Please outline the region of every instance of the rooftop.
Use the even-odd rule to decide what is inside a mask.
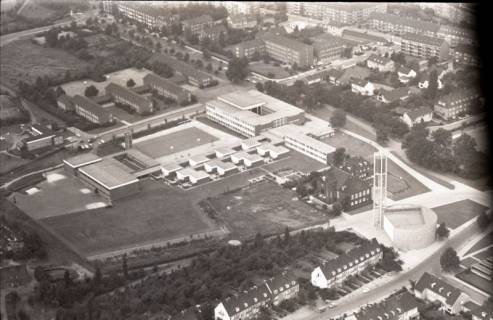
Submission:
[[[63,160],[64,163],[72,167],[73,168],[77,168],[81,166],[86,165],[93,163],[98,162],[102,160],[102,158],[93,153],[85,153]]]
[[[217,99],[233,106],[240,109],[245,110],[249,110],[261,106],[265,105],[265,101],[256,96],[248,94],[238,91],[233,91],[235,92],[228,93],[218,97]]]
[[[293,124],[289,124],[283,126],[270,129],[271,132],[277,135],[284,137],[288,137],[306,145],[312,146],[314,149],[319,151],[325,154],[330,154],[335,152],[336,148],[321,141],[307,135],[303,132],[299,126]]]
[[[166,89],[166,90],[175,94],[181,94],[186,93],[186,90],[181,87],[173,82],[169,80],[152,73],[148,73],[143,79],[144,83],[147,84],[154,84]]]
[[[462,292],[460,290],[439,278],[429,273],[425,272],[418,281],[415,286],[415,290],[422,293],[426,289],[430,290],[438,295],[446,298],[446,303],[449,305],[453,305],[457,299],[458,299]]]
[[[109,114],[109,112],[107,111],[92,100],[86,97],[78,95],[75,95],[72,100],[74,104],[76,104],[80,106],[84,109],[96,115]]]
[[[264,35],[263,34],[262,39],[267,42],[272,42],[276,44],[290,49],[293,50],[301,52],[304,51],[309,51],[313,50],[313,47],[309,45],[303,43],[286,37],[281,35],[277,35],[270,33],[268,33]]]
[[[386,57],[375,54],[371,54],[367,60],[367,61],[371,61],[382,65],[385,65],[392,62],[392,61],[390,58],[386,58]]]
[[[206,163],[208,166],[220,168],[227,171],[227,170],[231,170],[236,168],[236,167],[233,163],[229,162],[225,162],[220,160],[221,159],[213,159]]]
[[[179,174],[186,177],[192,177],[197,180],[201,180],[209,177],[209,176],[206,172],[193,169],[194,168],[187,167],[189,168],[185,168],[177,172]]]
[[[432,210],[428,208],[419,206],[411,205],[395,205],[385,208],[385,216],[390,222],[394,227],[402,229],[411,229],[418,226],[424,225],[428,225],[434,223],[436,224],[437,218],[436,214]]]
[[[99,183],[109,190],[129,184],[134,183],[139,181],[134,175],[130,173],[130,168],[126,166],[121,162],[113,158],[105,158],[104,160],[85,166],[79,169],[83,173]]]
[[[413,120],[417,119],[428,114],[433,113],[433,111],[431,108],[423,106],[423,107],[412,109],[406,112],[407,115]]]
[[[386,43],[387,41],[385,38],[377,36],[367,33],[348,29],[344,29],[342,33],[342,38],[349,37],[353,37],[365,40],[364,42],[379,42]]]
[[[402,35],[402,39],[404,40],[422,43],[427,45],[436,46],[441,46],[445,41],[444,39],[426,36],[419,34],[410,33],[406,33]]]
[[[410,293],[406,291],[402,294],[390,297],[379,303],[369,305],[369,306],[362,308],[359,312],[354,315],[357,320],[376,320],[380,319],[393,320],[400,320],[402,315],[418,307],[418,302],[414,296]]]

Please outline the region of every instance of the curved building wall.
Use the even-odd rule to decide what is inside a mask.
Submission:
[[[421,207],[421,213],[424,217],[422,224],[412,225],[398,225],[392,222],[388,217],[392,212],[386,212],[384,216],[384,221],[383,226],[386,233],[392,241],[394,246],[400,250],[405,251],[426,248],[434,242],[436,238],[437,216],[431,209],[427,208]]]

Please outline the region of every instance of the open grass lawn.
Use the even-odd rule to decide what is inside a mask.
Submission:
[[[200,212],[199,208],[195,206],[185,191],[170,187],[148,179],[144,184],[142,192],[114,202],[113,208],[103,208],[42,219],[41,222],[67,242],[76,247],[84,254],[88,256],[155,242],[171,240],[182,238],[188,239],[192,235],[217,229],[210,220]]]
[[[158,158],[206,144],[218,140],[217,138],[200,129],[193,127],[161,136],[147,140],[135,143],[134,147],[140,151],[153,158]]]
[[[454,229],[478,215],[482,212],[486,211],[488,208],[478,203],[468,199],[464,200],[437,207],[433,208],[438,217],[438,222],[440,223],[445,222],[448,227]]]
[[[472,246],[468,252],[465,255],[470,254],[487,247],[493,245],[493,232],[490,232],[487,234]]]
[[[12,88],[17,88],[18,81],[23,81],[29,83],[34,83],[39,76],[47,76],[51,78],[63,78],[67,70],[76,75],[90,67],[88,63],[79,59],[63,50],[54,48],[46,48],[30,42],[30,40],[20,40],[9,43],[2,47],[2,54],[0,55],[1,73],[0,82]]]
[[[314,224],[326,222],[328,219],[326,215],[311,207],[306,203],[299,200],[294,192],[282,188],[272,182],[261,182],[236,192],[216,197],[210,200],[218,215],[224,222],[230,231],[232,238],[243,239],[253,238],[256,233],[271,234],[282,232],[287,226],[291,229],[295,229]]]
[[[493,282],[485,279],[475,274],[470,271],[466,270],[456,275],[456,277],[473,286],[489,294],[489,295],[493,295]]]
[[[392,192],[392,196],[393,200],[399,200],[403,199],[423,193],[430,191],[428,188],[407,172],[390,160],[388,160],[388,191]]]
[[[251,71],[255,72],[267,77],[269,73],[273,73],[274,74],[274,78],[279,79],[285,78],[290,76],[290,74],[281,67],[275,66],[271,64],[266,64],[262,62],[257,62],[256,63],[252,63],[249,67]]]
[[[338,131],[333,136],[322,139],[322,141],[328,144],[337,148],[345,148],[347,154],[351,156],[360,156],[364,158],[369,161],[373,161],[373,154],[378,150],[371,145],[356,138],[348,135],[342,132]]]

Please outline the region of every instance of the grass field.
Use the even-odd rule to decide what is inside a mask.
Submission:
[[[160,183],[148,180],[143,186],[144,190],[140,193],[120,200],[115,201],[112,208],[103,208],[42,219],[41,222],[46,226],[57,233],[62,239],[75,246],[85,255],[93,255],[159,241],[165,241],[183,237],[187,239],[194,234],[211,231],[217,229],[210,220],[200,213],[200,209],[195,206],[185,191],[169,187]]]
[[[20,40],[9,43],[2,47],[2,53],[0,56],[0,62],[2,70],[0,78],[0,82],[12,88],[16,88],[19,81],[24,81],[28,83],[34,83],[39,76],[44,76],[60,78],[64,77],[68,69],[73,75],[89,68],[89,64],[62,50],[53,48],[46,48],[32,43],[28,40]]]
[[[357,139],[342,132],[336,132],[333,136],[322,139],[322,141],[328,144],[337,148],[345,148],[347,154],[351,156],[360,156],[364,158],[369,161],[373,161],[373,154],[378,150],[367,143]]]
[[[287,227],[294,229],[313,224],[327,222],[327,216],[303,202],[298,200],[297,196],[294,192],[282,188],[272,182],[262,182],[258,184],[253,185],[236,192],[216,197],[211,200],[212,205],[218,213],[219,217],[226,225],[230,231],[232,238],[245,239],[253,237],[256,233],[269,234],[281,232]]]
[[[388,160],[388,190],[393,193],[393,200],[399,200],[403,199],[423,193],[430,191],[430,189],[428,188],[407,172],[390,160]]]
[[[134,147],[152,158],[158,158],[209,143],[217,140],[217,138],[200,129],[192,127],[172,133],[140,142],[135,143]]]
[[[432,208],[435,212],[437,214],[439,223],[445,222],[448,227],[454,229],[478,215],[482,212],[486,211],[488,208],[471,200],[468,199],[433,208]]]

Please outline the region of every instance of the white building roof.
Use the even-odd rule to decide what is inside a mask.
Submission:
[[[236,167],[233,163],[229,162],[224,162],[218,159],[214,159],[204,164],[213,168],[219,168],[225,171],[227,171],[235,169]]]
[[[290,150],[283,146],[276,146],[270,143],[266,144],[264,144],[258,147],[257,150],[262,150],[279,154],[283,154],[289,152],[289,151]]]
[[[236,152],[235,150],[229,147],[220,147],[216,149],[215,148],[215,152],[223,155],[224,156],[230,155]]]
[[[299,126],[293,124],[289,124],[276,128],[270,129],[270,133],[271,132],[279,136],[284,138],[288,137],[301,143],[310,146],[315,149],[325,154],[329,154],[335,152],[336,148],[323,142],[316,139],[307,135],[303,132]]]
[[[250,154],[244,151],[240,151],[232,155],[234,157],[243,160],[247,160],[251,162],[254,162],[263,161],[263,158],[257,154]]]

